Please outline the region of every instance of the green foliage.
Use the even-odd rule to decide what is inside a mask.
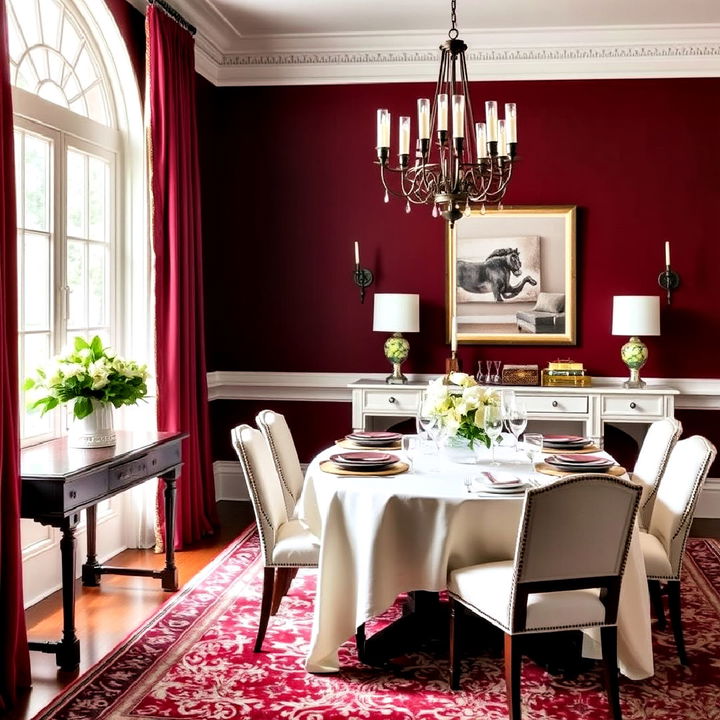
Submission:
[[[63,403],[74,401],[73,414],[79,419],[88,416],[93,410],[92,399],[118,407],[135,404],[147,395],[147,367],[119,357],[105,349],[100,338],[96,336],[89,342],[80,336],[74,339],[74,351],[54,358],[47,368],[38,368],[34,377],[27,378],[24,388],[35,396],[28,404],[29,409],[39,409],[43,414]]]

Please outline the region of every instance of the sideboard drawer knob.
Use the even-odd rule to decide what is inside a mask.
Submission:
[[[552,400],[552,407],[558,407],[559,404],[558,401],[554,400],[553,402]]]
[[[630,405],[629,405],[631,409],[635,409],[637,406],[638,405],[634,402],[630,402]]]
[[[390,396],[388,400],[389,403],[392,404],[396,403],[396,399],[394,396]]]

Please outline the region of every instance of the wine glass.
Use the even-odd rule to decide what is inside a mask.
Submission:
[[[528,418],[527,411],[523,402],[516,399],[510,410],[508,421],[511,431],[515,439],[515,451],[517,454],[518,448],[519,437],[527,426]]]
[[[503,421],[502,414],[502,408],[497,405],[486,405],[484,412],[484,420],[485,432],[491,440],[491,448],[492,454],[491,465],[496,466],[501,465],[495,458],[495,442],[502,430]]]
[[[493,381],[496,385],[501,383],[500,367],[501,368],[502,361],[493,361],[495,371],[493,375]]]
[[[421,438],[417,435],[403,435],[401,443],[402,450],[408,462],[411,471],[414,471],[415,467],[415,460],[420,449]]]
[[[525,450],[531,463],[533,472],[534,474],[536,464],[539,462],[543,451],[543,435],[539,433],[525,433],[524,438],[524,442]]]
[[[483,361],[481,360],[479,361],[478,362],[478,369],[475,378],[478,384],[482,384],[483,383],[485,379],[485,375],[482,371],[482,367]]]

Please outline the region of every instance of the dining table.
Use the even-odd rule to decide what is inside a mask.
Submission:
[[[475,479],[485,472],[516,474],[532,486],[556,481],[558,476],[539,473],[522,450],[522,442],[519,449],[505,448],[496,454],[500,465],[492,466],[489,452],[478,461],[472,452],[459,450],[420,452],[411,461],[400,451],[391,451],[409,465],[407,471],[393,475],[344,475],[326,471],[328,457],[343,450],[336,444],[320,452],[307,467],[304,488],[295,511],[299,520],[321,539],[312,631],[305,667],[311,673],[339,672],[338,650],[363,624],[387,610],[401,594],[416,591],[440,592],[445,589],[448,575],[454,569],[480,563],[513,559],[526,494],[495,494],[484,490]],[[653,675],[653,665],[648,588],[636,524],[633,531],[621,588],[618,615],[618,668],[628,679],[639,680]],[[599,631],[584,631],[583,656],[600,658]]]

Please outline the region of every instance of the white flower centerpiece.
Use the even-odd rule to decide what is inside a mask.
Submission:
[[[488,405],[499,405],[500,399],[496,391],[479,385],[473,377],[465,373],[454,372],[430,382],[425,396],[423,412],[437,418],[447,438],[460,437],[467,441],[467,446],[474,450],[475,442],[490,448],[492,440],[484,430],[484,408]]]
[[[32,391],[32,398],[28,404],[29,409],[40,409],[43,414],[64,403],[71,403],[73,421],[70,428],[69,443],[71,447],[100,447],[114,445],[116,440],[112,419],[112,408],[135,404],[147,395],[147,366],[121,358],[104,347],[100,338],[96,335],[90,342],[78,336],[74,341],[74,351],[61,354],[52,359],[46,368],[37,368],[35,377],[28,378],[25,383],[25,391]]]

